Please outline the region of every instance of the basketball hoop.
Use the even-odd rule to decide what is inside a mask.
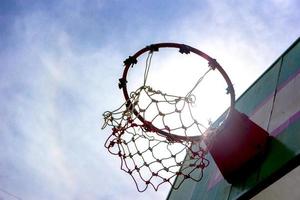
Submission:
[[[235,102],[235,94],[233,86],[227,74],[217,61],[198,49],[183,44],[171,43],[160,43],[148,46],[140,50],[124,61],[125,69],[124,67],[123,75],[119,80],[119,88],[122,89],[125,100],[124,105],[113,111],[107,111],[103,114],[105,123],[102,128],[111,127],[111,134],[105,142],[105,146],[111,154],[118,156],[121,161],[121,169],[129,174],[133,179],[137,187],[138,191],[143,192],[151,185],[156,191],[163,183],[169,183],[174,189],[178,189],[183,182],[187,179],[191,179],[199,182],[203,176],[203,170],[209,165],[209,161],[206,157],[209,149],[210,142],[214,136],[226,123],[233,110]],[[173,48],[178,49],[181,54],[195,54],[208,62],[208,67],[206,72],[200,77],[191,90],[187,91],[186,95],[182,96],[174,94],[169,94],[147,85],[147,80],[152,58],[152,56],[162,48]],[[196,100],[196,96],[193,93],[204,78],[211,71],[218,71],[224,79],[227,85],[227,90],[230,100],[230,105],[220,126],[208,127],[197,121],[194,115],[192,106]],[[134,91],[129,93],[127,87],[127,75],[129,71],[138,62],[138,58],[148,52],[144,74],[144,84]],[[180,124],[175,127],[170,125],[166,119],[177,116],[180,120]],[[189,118],[189,124],[183,122],[183,118]],[[166,106],[168,111],[165,111],[161,108]],[[190,132],[199,133],[191,136]],[[175,177],[178,177],[178,181],[174,182]],[[150,108],[154,108],[154,110],[150,111]]]

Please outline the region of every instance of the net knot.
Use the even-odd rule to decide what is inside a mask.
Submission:
[[[113,127],[112,130],[112,134],[119,137],[123,134],[124,134],[124,131],[125,129],[121,127]]]
[[[104,121],[102,128],[103,129],[108,125],[112,123],[113,119],[113,113],[109,111],[107,111],[103,113]]]
[[[109,148],[113,147],[115,144],[115,142],[111,141],[109,145]]]
[[[188,103],[193,104],[196,102],[196,96],[192,94],[189,94],[189,95],[185,97],[185,101]]]

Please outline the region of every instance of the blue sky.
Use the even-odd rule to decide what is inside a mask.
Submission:
[[[101,130],[103,112],[117,107],[122,101],[122,96],[117,87],[117,80],[121,74],[122,61],[137,50],[151,43],[171,41],[190,45],[198,48],[217,58],[219,62],[223,65],[231,78],[239,95],[269,67],[272,63],[300,34],[300,3],[296,0],[238,1],[216,1],[176,0],[172,1],[120,0],[100,0],[24,1],[20,0],[12,1],[2,0],[0,4],[0,142],[0,197],[6,199],[161,199],[165,199],[170,188],[164,187],[156,193],[151,189],[142,194],[138,193],[130,177],[119,169],[119,159],[109,155],[103,146],[106,138],[109,134],[108,130]]]

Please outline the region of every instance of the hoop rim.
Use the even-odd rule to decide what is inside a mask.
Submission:
[[[184,44],[176,43],[156,43],[145,47],[142,49],[136,52],[133,56],[129,56],[128,61],[130,62],[124,62],[125,65],[122,77],[120,80],[120,85],[118,86],[122,89],[124,97],[126,101],[126,107],[130,107],[133,105],[130,99],[127,88],[127,75],[129,70],[131,66],[137,62],[137,58],[143,54],[149,51],[157,51],[161,48],[178,48],[180,53],[185,53],[187,54],[191,52],[207,60],[209,64],[213,69],[217,69],[221,75],[222,75],[226,82],[228,87],[227,89],[227,93],[230,94],[230,107],[227,112],[227,114],[223,122],[217,129],[221,129],[226,123],[233,111],[235,103],[235,93],[233,85],[229,77],[225,71],[222,67],[216,60],[205,53],[193,47]],[[179,141],[201,141],[203,138],[203,134],[198,136],[182,136],[166,132],[156,127],[151,123],[152,129],[156,132],[167,138],[171,138],[172,140]],[[134,107],[133,112],[136,117],[143,123],[147,122],[139,113]],[[211,130],[208,128],[204,133]]]

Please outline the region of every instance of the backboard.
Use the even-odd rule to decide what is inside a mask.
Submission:
[[[261,162],[257,162],[257,166],[246,176],[239,179],[237,183],[229,184],[223,177],[210,156],[211,163],[209,167],[205,172],[201,182],[187,181],[177,190],[171,190],[167,198],[176,200],[183,199],[227,199],[249,199],[253,197],[298,166],[300,163],[300,70],[300,37],[249,87],[238,99],[235,106],[237,110],[247,115],[250,119],[268,132],[272,137],[267,151],[265,156]]]

